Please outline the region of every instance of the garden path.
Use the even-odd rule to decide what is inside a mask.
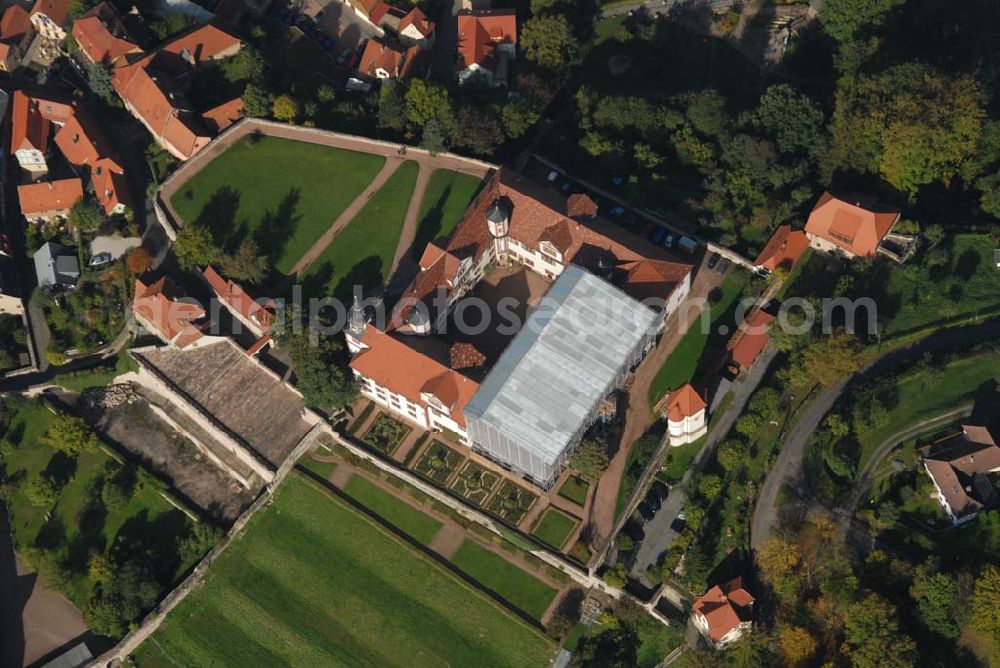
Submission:
[[[457,551],[465,539],[465,534],[457,524],[444,524],[429,544],[428,547],[446,559],[450,559]]]
[[[420,220],[420,213],[428,183],[432,174],[436,170],[424,162],[419,162],[419,170],[417,180],[411,196],[404,223],[397,246],[389,276],[394,276],[403,258],[409,256],[411,248],[415,240]]]

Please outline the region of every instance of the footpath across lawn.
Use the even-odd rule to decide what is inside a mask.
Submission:
[[[369,184],[385,162],[383,157],[296,141],[265,136],[243,138],[206,165],[175,193],[170,201],[185,225],[200,219],[212,229],[217,239],[231,245],[249,233],[257,239],[263,251],[269,253],[276,269],[287,274],[297,261],[322,235],[343,211]]]
[[[482,184],[482,180],[474,176],[448,170],[436,170],[432,175],[427,185],[421,207],[419,224],[411,253],[415,259],[419,259],[428,243],[438,238],[448,236],[455,228]]]
[[[409,203],[417,179],[418,165],[410,160],[402,165],[315,261],[302,279],[304,294],[310,297],[336,296],[346,300],[351,296],[352,285],[360,285],[369,288],[379,285],[388,278]]]
[[[349,666],[372,665],[438,666],[442,665],[541,666],[548,664],[555,647],[541,634],[362,515],[300,475],[289,476],[270,507],[249,523],[244,535],[214,563],[204,583],[170,614],[161,629],[134,654],[138,666],[229,665],[236,656],[242,665],[276,665]]]

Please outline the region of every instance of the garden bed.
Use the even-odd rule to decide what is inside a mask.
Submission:
[[[419,474],[442,486],[446,486],[453,473],[457,470],[464,459],[464,456],[434,439],[418,460],[414,469]]]
[[[451,490],[463,498],[479,506],[483,506],[500,479],[500,476],[471,461],[469,461],[462,470],[451,485]]]
[[[532,531],[532,535],[553,548],[559,550],[579,524],[578,520],[550,506],[543,514]]]
[[[371,448],[390,458],[400,444],[412,430],[407,426],[383,413],[377,416],[362,438],[363,442]]]
[[[559,488],[558,495],[582,507],[585,505],[587,494],[589,490],[590,483],[579,477],[574,476],[567,479],[565,483]]]
[[[489,512],[515,525],[520,522],[538,499],[536,495],[508,480],[503,485],[490,502],[487,508]]]

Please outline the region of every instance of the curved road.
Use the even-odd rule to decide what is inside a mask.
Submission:
[[[806,445],[824,417],[834,405],[846,388],[862,381],[869,376],[878,374],[906,360],[919,357],[928,352],[938,352],[971,347],[986,340],[1000,338],[1000,321],[991,321],[977,325],[945,331],[929,336],[909,346],[889,352],[861,369],[848,379],[837,383],[825,389],[802,414],[790,431],[775,463],[769,472],[757,500],[751,524],[751,548],[755,549],[771,535],[776,510],[778,493],[786,480],[797,478],[800,473]]]

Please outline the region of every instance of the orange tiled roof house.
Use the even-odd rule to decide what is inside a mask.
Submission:
[[[892,234],[892,230],[900,218],[900,211],[883,211],[860,195],[850,195],[847,200],[837,198],[826,191],[816,203],[809,216],[805,229],[810,245],[818,250],[850,259],[858,257],[873,257],[879,253],[899,262],[904,262],[915,247],[914,238],[906,235]]]
[[[689,383],[668,394],[664,411],[667,419],[669,442],[671,446],[675,447],[696,441],[707,433],[706,409],[707,405],[700,393]]]
[[[695,626],[712,647],[721,648],[733,642],[751,629],[754,598],[743,586],[742,578],[736,578],[725,583],[711,587],[708,591],[695,601],[692,607],[692,618]]]
[[[460,12],[457,18],[458,42],[458,56],[456,66],[459,84],[463,85],[476,83],[488,86],[497,86],[506,85],[510,61],[516,59],[517,47],[517,23],[515,10],[485,10],[476,12],[466,11]]]

